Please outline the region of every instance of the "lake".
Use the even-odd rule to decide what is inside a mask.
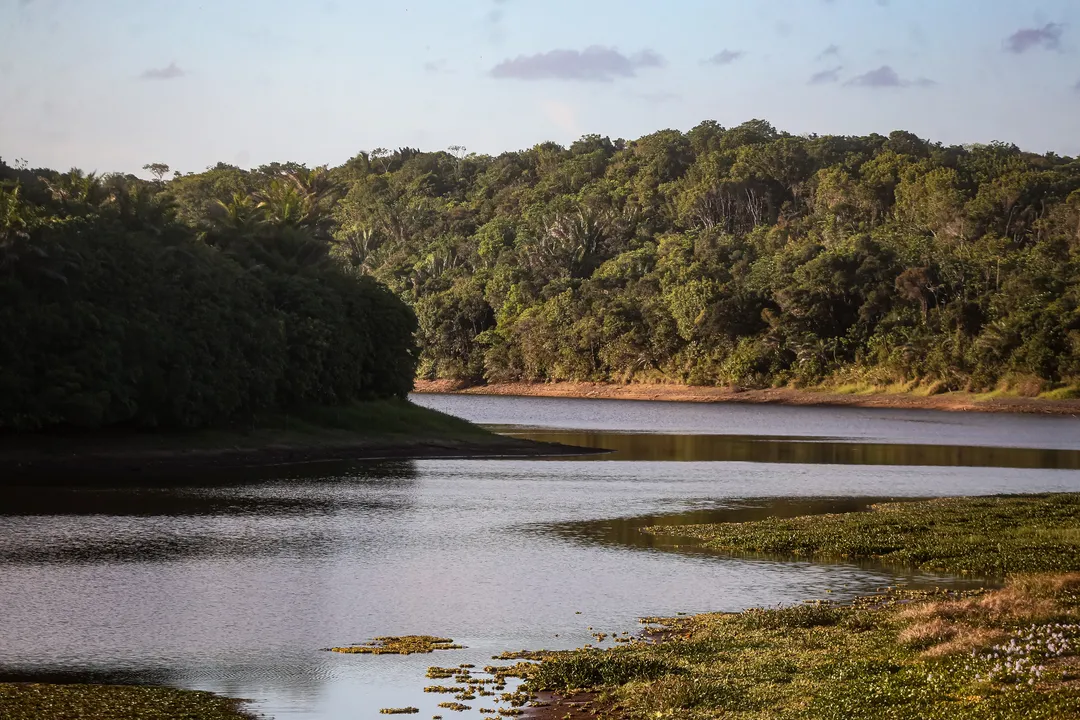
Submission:
[[[432,460],[314,465],[161,482],[150,487],[67,484],[48,488],[0,487],[0,673],[4,677],[163,683],[253,699],[255,709],[275,719],[377,718],[379,707],[415,705],[429,718],[444,697],[422,694],[428,665],[485,664],[501,650],[575,647],[593,640],[589,631],[633,631],[640,616],[736,609],[867,592],[889,584],[942,585],[953,581],[865,565],[821,564],[705,554],[676,539],[660,540],[637,532],[643,524],[732,520],[857,509],[884,498],[1080,490],[1080,420],[1072,418],[857,409],[433,395],[419,395],[414,401],[519,435],[614,449],[608,454],[577,458],[522,460]],[[319,649],[391,634],[437,634],[453,638],[468,649],[404,657],[331,654]]]

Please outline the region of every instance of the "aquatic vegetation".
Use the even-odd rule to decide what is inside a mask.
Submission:
[[[456,702],[445,702],[443,703],[439,703],[438,707],[440,707],[454,711],[459,712],[469,711],[472,707]]]
[[[542,650],[538,651],[520,650],[522,651],[508,651],[492,657],[493,660],[541,660],[551,652]]]
[[[384,708],[379,710],[380,714],[418,714],[420,710],[414,707],[406,707],[404,708]]]
[[[431,693],[456,694],[464,691],[465,688],[460,686],[440,686],[437,685],[433,686],[428,686],[424,688],[424,692]]]
[[[1075,656],[1080,648],[1080,624],[1073,623],[1067,624],[1057,623],[1043,626],[1033,625],[1017,632],[1005,643],[992,646],[981,653],[977,650],[972,650],[973,665],[980,664],[986,665],[985,674],[976,675],[976,679],[984,679],[990,682],[1035,684],[1043,679],[1044,674],[1052,673],[1058,669],[1060,658]],[[1073,680],[1077,675],[1075,667],[1072,673],[1062,679]]]
[[[587,696],[597,717],[773,720],[864,720],[922,718],[1080,720],[1080,572],[1009,575],[1001,589],[912,591],[894,588],[844,604],[817,601],[786,607],[668,618],[642,618],[643,642],[617,644],[605,650],[587,648],[541,654],[525,674],[524,690],[556,692],[555,712],[585,707],[570,702]],[[731,525],[674,528],[675,535],[689,532],[742,549],[797,549],[804,555],[891,556],[927,567],[968,569],[1067,568],[1075,564],[1075,526],[1080,520],[1078,494],[1020,497],[972,498],[880,505],[872,512]]]
[[[659,659],[637,655],[615,654],[609,651],[592,649],[584,649],[569,653],[556,653],[537,665],[526,681],[530,689],[554,690],[567,692],[579,689],[607,685],[620,685],[637,680],[651,680],[667,675],[681,673],[682,669]]]
[[[948,498],[927,501],[888,503],[873,506],[870,511],[750,522],[645,528],[645,532],[698,539],[704,548],[826,560],[869,559],[931,571],[993,577],[1016,573],[1063,572],[1080,571],[1080,493],[1038,495]]]
[[[570,709],[566,698],[582,697],[582,691],[599,692],[592,706],[598,717],[648,717],[702,720],[706,718],[868,720],[882,718],[1039,718],[1061,720],[1080,718],[1080,606],[1080,576],[1020,577],[1001,590],[915,592],[895,589],[847,604],[809,603],[800,606],[673,618],[663,621],[663,638],[654,643],[554,653],[539,663],[526,682],[529,692],[552,691],[564,695],[556,707]],[[943,633],[917,629],[947,622],[952,629]],[[975,652],[957,638],[982,638]]]
[[[464,649],[464,646],[455,644],[452,639],[423,635],[413,636],[387,636],[374,638],[371,643],[329,648],[333,652],[352,654],[393,654],[406,655],[418,653],[429,653],[439,650]]]
[[[242,702],[205,692],[182,690],[171,688],[98,685],[22,683],[12,684],[0,683],[0,718],[7,720],[167,720],[188,719],[209,720],[252,720],[254,716],[241,710]]]

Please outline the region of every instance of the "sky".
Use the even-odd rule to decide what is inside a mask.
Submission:
[[[146,163],[161,162],[183,172],[200,171],[221,161],[247,168],[274,161],[337,165],[363,150],[406,146],[434,151],[462,145],[470,152],[494,154],[552,140],[567,145],[585,133],[631,139],[665,128],[687,130],[707,118],[728,127],[759,117],[792,134],[864,134],[902,129],[945,144],[1012,142],[1027,150],[1080,156],[1080,2],[1074,0],[275,0],[0,0],[0,159],[59,169],[136,172]]]

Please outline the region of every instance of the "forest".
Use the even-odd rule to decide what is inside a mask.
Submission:
[[[589,135],[566,147],[551,142],[492,157],[455,146],[440,152],[377,148],[331,168],[275,163],[248,170],[222,163],[201,173],[172,173],[164,163],[146,166],[157,180],[46,171],[0,164],[0,328],[7,338],[0,357],[0,427],[64,421],[190,424],[270,406],[406,391],[415,373],[424,378],[482,382],[564,380],[665,382],[753,387],[851,382],[937,391],[1013,389],[1029,394],[1073,387],[1080,379],[1080,159],[1024,151],[1012,144],[945,146],[902,131],[864,136],[794,136],[756,119],[728,129],[708,120],[686,132],[666,129],[632,141]],[[417,357],[410,348],[411,316],[384,288],[415,312]]]
[[[416,368],[415,317],[408,306],[372,278],[345,270],[330,255],[322,227],[292,217],[270,192],[307,175],[300,172],[270,181],[257,203],[260,222],[243,225],[225,213],[208,216],[205,228],[182,223],[164,185],[129,176],[33,171],[0,164],[0,409],[0,431],[95,429],[194,429],[254,423],[257,414],[344,404],[363,399],[404,397],[412,387]]]

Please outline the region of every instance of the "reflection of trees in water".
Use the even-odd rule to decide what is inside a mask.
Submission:
[[[411,489],[419,475],[415,462],[397,460],[385,462],[338,462],[264,468],[246,468],[199,473],[188,477],[141,478],[140,482],[107,483],[104,479],[73,478],[72,483],[41,486],[0,486],[0,516],[76,515],[155,516],[262,514],[300,513],[308,511],[397,509],[411,504],[411,497],[399,491]],[[354,494],[335,492],[342,489],[358,489],[366,486],[397,492],[392,497],[380,498],[377,493],[360,497]]]
[[[586,432],[538,432],[525,434],[527,438],[583,447],[600,447],[616,452],[601,459],[649,461],[728,461],[819,464],[949,466],[1049,469],[1080,469],[1080,451],[1019,448],[910,444],[864,443],[760,438],[748,436]]]
[[[414,507],[418,471],[413,461],[341,463],[240,470],[208,477],[204,474],[184,482],[174,477],[159,482],[148,478],[138,485],[108,486],[100,483],[45,487],[0,487],[0,517],[33,518],[27,530],[0,542],[0,562],[88,562],[170,560],[212,557],[245,559],[280,556],[318,558],[340,549],[343,540],[336,526],[306,521],[341,513],[362,516],[408,511]]]

